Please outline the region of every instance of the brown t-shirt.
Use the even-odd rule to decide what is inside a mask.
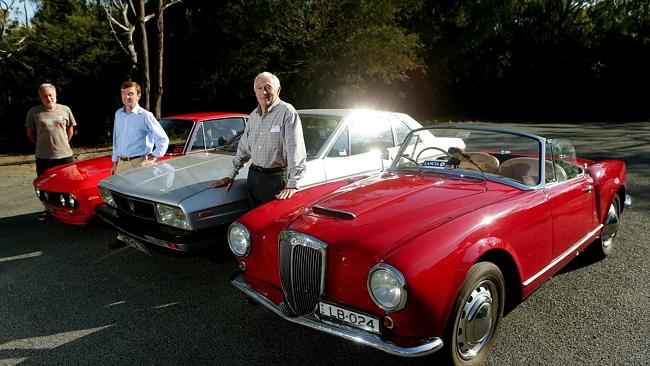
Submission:
[[[56,108],[52,111],[46,111],[42,105],[37,106],[30,109],[27,115],[25,128],[34,128],[36,131],[36,150],[35,154],[36,158],[49,159],[57,159],[70,157],[74,154],[71,149],[66,131],[67,127],[77,125],[70,109],[66,105],[57,104]]]

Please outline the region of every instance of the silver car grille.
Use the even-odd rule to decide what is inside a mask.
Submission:
[[[279,261],[280,277],[285,299],[285,313],[290,316],[297,316],[312,313],[317,306],[318,300],[324,292],[327,245],[317,239],[309,237],[310,240],[295,240],[296,235],[308,237],[304,234],[290,231],[283,231],[280,236],[279,243]]]
[[[156,220],[156,215],[154,205],[152,202],[147,201],[128,196],[114,191],[110,191],[112,196],[118,209],[125,213],[129,215],[146,219],[151,220]]]

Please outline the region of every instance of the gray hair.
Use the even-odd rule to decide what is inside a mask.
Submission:
[[[264,77],[270,77],[271,79],[271,84],[279,89],[280,89],[280,82],[278,78],[273,74],[269,72],[262,72],[256,76],[254,80],[254,89],[256,83],[259,78]]]
[[[51,89],[55,91],[56,93],[56,89],[54,85],[49,83],[44,83],[39,86],[39,94],[42,90],[43,91],[46,89]]]

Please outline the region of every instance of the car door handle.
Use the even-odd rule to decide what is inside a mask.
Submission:
[[[587,193],[592,191],[593,190],[593,186],[592,185],[588,185],[588,186],[582,189],[582,192]]]

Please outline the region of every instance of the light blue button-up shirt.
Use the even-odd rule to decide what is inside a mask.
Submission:
[[[116,111],[114,120],[112,162],[117,162],[120,157],[132,157],[152,154],[156,157],[162,157],[166,152],[169,144],[169,140],[167,135],[152,113],[141,107],[137,104],[130,114],[124,111],[124,106]]]

